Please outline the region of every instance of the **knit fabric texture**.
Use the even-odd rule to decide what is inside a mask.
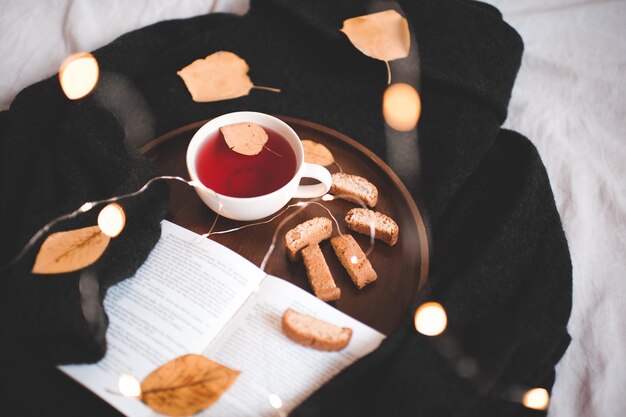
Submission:
[[[534,146],[520,134],[501,129],[523,49],[523,41],[492,6],[459,0],[409,0],[396,2],[253,0],[247,16],[215,14],[159,23],[127,34],[93,53],[100,65],[101,79],[93,94],[76,102],[65,99],[56,76],[27,88],[18,95],[8,111],[0,113],[0,217],[2,224],[0,264],[6,264],[44,223],[89,201],[135,190],[157,173],[137,151],[137,145],[184,125],[232,111],[251,110],[303,118],[343,132],[386,159],[385,126],[381,110],[387,77],[384,63],[361,54],[339,30],[347,18],[396,7],[407,17],[419,54],[413,76],[418,78],[423,111],[418,129],[422,191],[411,187],[430,226],[431,260],[429,278],[400,325],[377,350],[340,373],[292,412],[293,416],[499,416],[540,414],[512,401],[511,393],[518,387],[553,386],[554,367],[569,342],[566,326],[571,306],[571,265],[567,246],[546,173]],[[167,205],[167,187],[157,185],[141,196],[123,203],[128,219],[123,235],[113,240],[103,257],[85,271],[44,277],[30,274],[36,249],[10,270],[3,270],[0,296],[2,381],[0,415],[112,416],[119,412],[54,368],[61,363],[97,362],[106,352],[106,318],[101,303],[108,287],[134,274],[157,241]],[[253,89],[247,97],[212,103],[195,103],[176,72],[196,59],[220,50],[231,51],[248,61],[255,84],[282,88],[279,94]],[[445,336],[430,338],[414,331],[414,309],[428,299],[444,304],[449,320]],[[67,230],[94,224],[97,212],[61,224],[54,230]],[[462,363],[475,365],[478,373],[459,372]]]

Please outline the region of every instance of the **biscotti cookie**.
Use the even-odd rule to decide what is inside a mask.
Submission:
[[[346,214],[345,221],[350,229],[359,233],[369,236],[371,235],[371,230],[370,225],[373,224],[376,239],[379,239],[388,245],[393,246],[397,243],[399,232],[398,226],[394,220],[382,213],[362,208],[353,208]]]
[[[318,243],[323,240],[327,239],[331,236],[332,230],[332,224],[331,220],[325,217],[316,217],[298,225],[294,228],[288,231],[285,236],[285,245],[289,259],[292,261],[296,261],[300,256],[300,251],[307,246]]]
[[[350,276],[355,285],[360,289],[369,283],[377,280],[377,275],[371,264],[358,244],[351,235],[346,234],[335,237],[331,239],[331,244],[338,258]]]
[[[293,341],[299,344],[323,351],[339,351],[346,347],[350,341],[352,334],[352,329],[343,327],[336,326],[311,316],[305,315],[289,308],[283,313],[282,320],[282,328],[285,335]]]
[[[364,178],[359,176],[343,173],[334,173],[332,176],[332,184],[329,192],[339,198],[359,204],[363,201],[368,207],[373,207],[377,204],[378,196],[378,191],[376,187]]]
[[[319,298],[325,301],[331,301],[339,299],[342,291],[337,287],[321,250],[318,244],[314,244],[307,247],[302,250],[302,256],[306,270],[307,276],[315,294]]]

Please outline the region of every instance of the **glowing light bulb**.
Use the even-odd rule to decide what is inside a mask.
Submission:
[[[278,409],[282,408],[283,404],[282,400],[281,399],[278,395],[274,394],[270,394],[268,397],[270,404],[274,409]]]
[[[524,394],[522,402],[525,407],[537,410],[546,410],[549,404],[550,399],[549,394],[547,390],[543,388],[534,388],[529,390]]]
[[[118,203],[111,203],[104,207],[100,212],[98,216],[98,226],[103,233],[110,237],[116,237],[121,233],[125,225],[125,214],[123,209]]]
[[[387,124],[394,129],[400,131],[410,131],[416,127],[421,113],[421,103],[420,98],[416,90],[410,85],[402,83],[397,83],[389,86],[386,90],[383,97],[383,115]]]
[[[322,200],[325,201],[330,201],[334,200],[334,196],[329,194],[324,194],[326,195],[322,196]]]
[[[351,255],[350,262],[353,264],[357,264],[358,260],[357,256],[353,255],[352,257]]]
[[[447,328],[447,315],[442,305],[436,302],[428,302],[421,305],[416,311],[414,318],[414,324],[417,331],[428,336],[435,336],[440,334]]]
[[[63,91],[68,98],[74,100],[82,98],[91,92],[95,87],[98,81],[99,75],[99,66],[94,56],[89,53],[78,53],[70,56],[64,61],[59,72],[59,79]]]
[[[141,386],[138,380],[134,376],[127,374],[122,374],[118,381],[118,387],[120,392],[123,396],[128,397],[136,398],[141,397]]]

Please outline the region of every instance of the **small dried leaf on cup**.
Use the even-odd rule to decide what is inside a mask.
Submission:
[[[238,153],[245,155],[251,156],[259,154],[268,140],[268,133],[260,126],[250,122],[244,122],[221,127],[220,130],[229,148]]]

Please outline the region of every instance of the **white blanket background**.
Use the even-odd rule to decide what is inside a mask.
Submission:
[[[626,412],[626,1],[605,0],[488,0],[503,12],[505,18],[523,37],[525,44],[523,63],[514,89],[506,126],[529,137],[539,150],[547,169],[569,244],[573,263],[573,309],[568,328],[573,340],[559,365],[549,413],[551,417],[623,417]],[[248,0],[104,0],[100,1],[80,0],[3,0],[0,16],[0,109],[7,109],[15,96],[22,88],[56,73],[64,58],[74,52],[93,50],[108,43],[123,33],[161,20],[183,18],[218,11],[244,13],[248,7]]]

